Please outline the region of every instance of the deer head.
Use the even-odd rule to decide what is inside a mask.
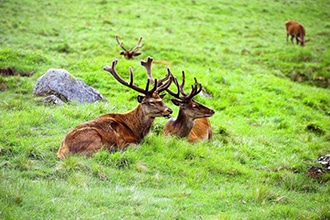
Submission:
[[[180,107],[180,111],[183,111],[187,118],[191,118],[194,119],[208,117],[212,116],[214,114],[214,110],[210,109],[207,107],[193,100],[193,97],[200,93],[202,89],[202,84],[198,83],[196,78],[194,78],[195,82],[191,87],[191,90],[189,94],[188,94],[184,92],[185,76],[184,71],[182,71],[182,83],[179,85],[177,78],[174,78],[173,80],[177,88],[177,92],[173,92],[168,87],[166,90],[169,94],[176,98],[177,99],[171,99],[172,102],[176,105]]]
[[[163,78],[159,80],[162,84],[158,84],[156,79],[151,89],[149,90],[150,81],[148,78],[145,89],[139,87],[134,84],[133,79],[133,72],[132,68],[129,69],[130,75],[130,80],[131,81],[127,82],[120,77],[115,68],[119,60],[114,60],[111,67],[106,66],[102,69],[109,72],[118,82],[140,93],[144,94],[144,96],[138,94],[138,101],[141,105],[144,113],[151,117],[156,117],[163,116],[168,118],[173,111],[165,105],[162,100],[165,94],[159,94],[163,91],[167,89],[170,85],[172,81],[172,77],[168,74]]]
[[[301,46],[305,46],[305,42],[306,43],[310,41],[310,39],[306,39],[302,40],[303,39],[298,38],[298,42],[299,41]]]
[[[132,46],[132,48],[128,50],[124,47],[122,42],[119,41],[119,38],[117,34],[115,37],[118,44],[124,51],[123,51],[119,54],[122,55],[127,59],[132,59],[136,56],[139,56],[141,53],[136,52],[141,48],[143,47],[143,43],[141,46],[140,44],[142,40],[142,37],[140,37],[137,44],[134,48]]]

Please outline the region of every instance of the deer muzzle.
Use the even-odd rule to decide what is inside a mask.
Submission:
[[[173,110],[167,107],[164,111],[162,115],[166,118],[170,118],[170,113],[171,115],[173,111],[171,111]]]

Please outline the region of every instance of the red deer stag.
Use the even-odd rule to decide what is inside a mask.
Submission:
[[[296,43],[299,44],[299,42],[301,46],[304,46],[305,44],[308,40],[306,40],[304,39],[305,35],[305,28],[299,23],[295,21],[291,20],[285,23],[287,33],[286,38],[287,44],[288,42],[288,37],[291,36],[291,40],[292,44],[294,44],[293,40],[296,39]]]
[[[207,107],[193,100],[193,97],[200,93],[202,89],[202,85],[198,83],[195,77],[195,83],[192,87],[191,91],[188,95],[184,91],[185,76],[182,70],[182,83],[180,86],[176,78],[174,78],[174,82],[177,88],[177,92],[176,93],[167,88],[167,92],[171,95],[178,99],[170,99],[174,104],[180,107],[178,115],[176,119],[171,118],[165,125],[163,132],[166,135],[174,135],[181,138],[184,137],[188,137],[188,142],[194,142],[202,140],[208,140],[212,138],[212,130],[211,125],[207,117],[211,117],[215,112]]]
[[[160,93],[168,88],[172,81],[172,75],[168,74],[157,82],[156,79],[154,86],[149,90],[150,79],[147,82],[146,89],[140,88],[133,83],[133,72],[130,67],[130,82],[127,82],[119,76],[115,68],[118,61],[114,60],[111,67],[106,65],[103,69],[107,71],[120,83],[140,93],[144,94],[144,96],[138,95],[138,101],[139,103],[136,108],[126,113],[112,113],[103,115],[95,119],[79,125],[67,134],[61,144],[57,155],[61,159],[65,158],[68,154],[80,153],[83,154],[90,155],[104,147],[106,147],[109,151],[114,150],[122,150],[126,148],[131,144],[138,144],[148,133],[155,118],[163,116],[169,118],[172,111],[171,109],[164,105],[162,99],[164,95],[160,95]]]
[[[123,51],[119,54],[122,55],[127,59],[132,59],[136,56],[139,56],[141,53],[136,52],[141,48],[143,47],[143,43],[141,46],[140,44],[142,40],[142,37],[140,37],[136,46],[135,47],[128,50],[122,45],[124,44],[119,41],[119,38],[117,34],[115,37],[118,44],[124,51]]]

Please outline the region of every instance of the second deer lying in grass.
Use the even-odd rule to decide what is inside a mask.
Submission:
[[[146,85],[146,89],[141,88],[133,84],[133,73],[131,68],[130,71],[130,82],[127,82],[119,76],[115,68],[118,61],[114,60],[111,67],[105,65],[104,70],[108,71],[118,82],[140,93],[144,94],[144,96],[139,95],[138,100],[139,104],[136,108],[126,113],[112,113],[103,115],[93,120],[79,125],[67,134],[60,146],[58,153],[58,157],[61,159],[65,158],[68,154],[80,153],[90,155],[104,147],[111,151],[115,149],[122,150],[131,144],[138,144],[148,133],[155,118],[156,117],[168,117],[172,113],[171,109],[164,105],[162,100],[163,96],[159,93],[163,91],[172,83],[172,75],[168,73],[166,76],[158,81],[158,84],[156,79],[153,88],[149,90],[150,81],[148,80]]]
[[[171,118],[165,125],[163,132],[166,135],[174,135],[181,138],[184,137],[188,137],[188,142],[194,142],[202,140],[208,140],[212,138],[212,130],[211,125],[207,117],[211,117],[215,112],[211,109],[193,100],[193,97],[200,93],[202,89],[202,85],[195,79],[195,83],[192,87],[191,91],[188,95],[184,91],[185,76],[183,71],[182,73],[182,82],[180,86],[177,80],[178,79],[174,78],[174,82],[177,88],[177,92],[176,93],[170,90],[171,89],[166,89],[169,94],[177,99],[170,99],[174,104],[180,107],[178,115],[176,119]]]

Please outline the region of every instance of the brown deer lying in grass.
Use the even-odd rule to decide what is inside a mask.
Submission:
[[[287,44],[288,42],[288,37],[291,36],[291,40],[292,44],[294,44],[293,40],[294,38],[296,39],[296,43],[299,44],[299,42],[301,46],[304,46],[307,41],[310,41],[304,39],[305,35],[305,30],[304,26],[297,22],[292,20],[285,22],[285,24],[287,33],[286,38]]]
[[[168,88],[172,81],[172,75],[168,74],[163,78],[158,81],[156,79],[154,86],[149,90],[150,81],[148,79],[145,90],[133,84],[133,73],[131,68],[130,71],[130,82],[128,83],[119,76],[115,68],[118,61],[114,60],[111,67],[105,65],[104,70],[108,71],[118,82],[140,93],[144,94],[144,96],[138,95],[138,101],[139,103],[136,108],[126,113],[114,113],[106,114],[92,120],[79,125],[67,134],[61,144],[57,156],[62,159],[65,158],[67,154],[80,153],[90,155],[104,147],[111,151],[116,149],[121,150],[125,149],[129,144],[138,144],[148,133],[155,118],[163,116],[168,118],[172,111],[171,109],[164,105],[162,99],[164,95],[160,95],[160,93]]]
[[[188,95],[184,91],[185,76],[183,71],[182,74],[182,83],[180,86],[176,78],[174,78],[174,82],[177,88],[177,92],[176,93],[167,88],[167,92],[171,95],[178,99],[170,99],[174,104],[180,107],[178,115],[176,119],[171,118],[165,125],[163,132],[166,135],[174,135],[181,138],[184,137],[188,137],[188,142],[194,142],[202,140],[208,140],[212,138],[212,130],[211,125],[207,117],[211,117],[215,112],[207,107],[193,100],[193,97],[200,93],[202,89],[202,85],[195,79],[195,83],[192,87],[191,91]]]
[[[127,59],[132,59],[136,56],[139,56],[141,53],[136,52],[141,48],[143,47],[143,43],[141,46],[140,44],[142,40],[142,37],[140,37],[136,46],[135,47],[128,50],[122,45],[124,44],[119,41],[119,37],[116,35],[115,37],[118,44],[124,51],[123,51],[119,54],[122,55]]]

